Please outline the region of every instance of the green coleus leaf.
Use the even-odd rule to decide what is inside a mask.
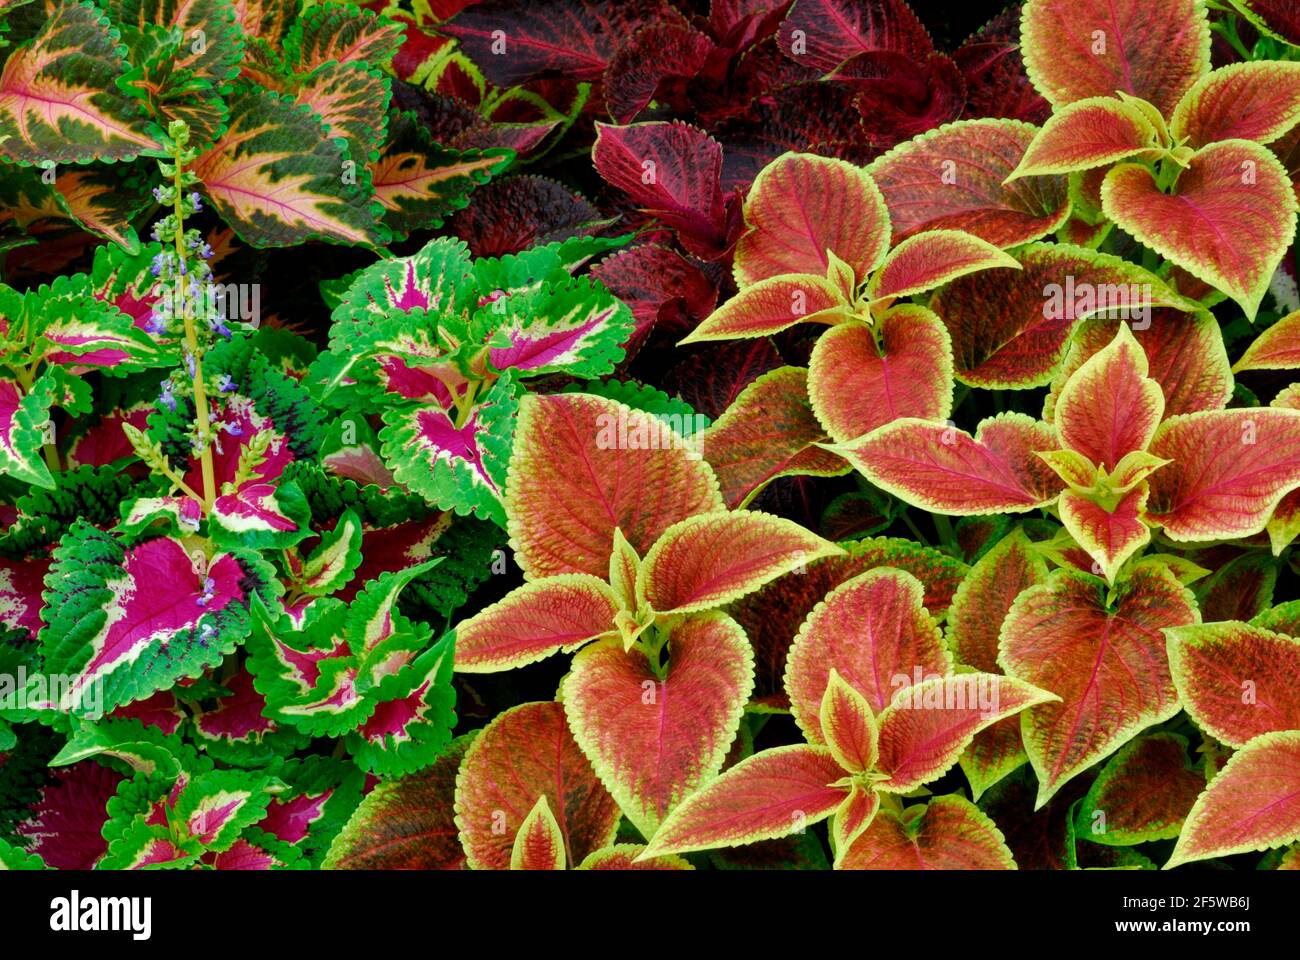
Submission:
[[[373,201],[369,170],[349,158],[345,142],[330,137],[322,121],[307,106],[295,103],[289,98],[251,85],[236,83],[230,98],[231,109],[227,132],[190,167],[219,212],[245,242],[257,247],[286,246],[316,239],[337,243],[375,246],[387,239],[379,222],[380,206]]]
[[[97,159],[127,160],[159,147],[128,95],[117,88],[116,81],[126,71],[125,51],[107,17],[90,2],[60,4],[52,9],[35,37],[11,49],[0,82],[0,157],[23,164],[84,163]]]
[[[354,511],[348,509],[338,519],[332,529],[324,532],[318,545],[303,561],[298,581],[299,589],[314,596],[324,596],[336,591],[349,581],[362,561],[362,525],[360,519]]]
[[[27,392],[14,380],[0,379],[0,471],[24,482],[48,488],[54,487],[54,480],[41,454],[42,446],[51,438],[49,412],[54,399],[55,383],[53,377],[43,377]]]
[[[0,869],[7,870],[43,870],[47,868],[43,860],[37,855],[28,853],[20,847],[0,839]]]
[[[238,489],[216,498],[209,520],[211,535],[215,544],[232,548],[264,549],[269,547],[282,548],[291,546],[310,534],[308,523],[310,516],[306,500],[299,488],[291,482],[277,484],[263,483],[246,484]]]
[[[210,555],[173,537],[161,537],[130,547],[80,520],[70,529],[54,553],[53,589],[47,593],[46,625],[39,637],[46,671],[71,675],[72,680],[53,706],[72,713],[91,715],[143,698],[220,662],[247,632],[254,596],[268,602],[279,588],[268,567],[253,553],[219,551]]]

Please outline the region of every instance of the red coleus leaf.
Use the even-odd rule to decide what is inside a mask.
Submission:
[[[1133,321],[1098,317],[1079,324],[1070,343],[1069,351],[1058,371],[1044,405],[1044,419],[1051,420],[1061,387],[1088,359],[1112,343],[1121,326],[1127,325],[1147,355],[1148,375],[1159,383],[1165,399],[1165,417],[1225,407],[1232,393],[1233,381],[1219,323],[1208,311],[1185,313],[1175,309],[1151,309],[1149,320]]]
[[[56,869],[87,870],[93,868],[109,848],[102,831],[108,819],[106,804],[114,795],[123,778],[120,774],[92,760],[84,760],[68,767],[55,769],[52,782],[43,789],[30,817],[16,827],[17,834],[28,841],[30,852],[39,855],[48,866]]]
[[[604,223],[598,210],[580,195],[561,184],[541,176],[525,175],[492,181],[474,190],[468,205],[450,218],[449,225],[467,244],[474,257],[500,257],[538,246],[593,232]]]
[[[853,319],[853,309],[837,284],[821,276],[803,273],[781,275],[762,279],[744,288],[715,311],[685,338],[679,341],[680,345],[704,341],[771,336],[797,324],[810,322],[833,323]]]
[[[737,846],[796,833],[832,814],[848,794],[847,788],[830,785],[842,779],[845,773],[828,748],[800,744],[761,751],[732,767],[687,798],[658,829],[643,857],[722,847]]]
[[[545,795],[541,795],[518,829],[511,852],[510,870],[564,870],[566,865],[564,838],[558,823],[549,808]]]
[[[842,768],[853,774],[875,770],[878,758],[878,730],[873,707],[859,691],[842,679],[836,668],[832,667],[819,709],[818,727],[827,745]]]
[[[1149,368],[1146,354],[1126,324],[1121,326],[1112,343],[1086,361],[1070,378],[1060,392],[1055,409],[1055,423],[1063,445],[1111,473],[1126,455],[1146,449],[1161,422],[1164,411],[1164,398],[1159,384],[1148,376]]]
[[[879,189],[864,169],[842,160],[789,152],[765,167],[753,183],[743,210],[748,229],[737,244],[734,269],[738,284],[742,287],[785,274],[825,276],[831,264],[830,252],[847,265],[861,282],[881,263],[890,241],[890,219]],[[823,215],[834,209],[835,216]]]
[[[859,3],[842,0],[796,0],[778,29],[783,52],[796,61],[828,73],[853,56],[876,51],[898,52],[914,59],[922,59],[933,51],[933,44],[924,26],[903,0],[869,0]]]
[[[1167,632],[1169,659],[1175,684],[1184,707],[1202,729],[1230,747],[1243,747],[1257,735],[1300,728],[1300,639],[1241,622],[1231,621],[1183,627]]]
[[[570,572],[606,576],[615,527],[619,529],[642,556],[674,522],[699,514],[724,509],[717,482],[708,466],[686,449],[686,440],[666,422],[611,400],[577,394],[526,396],[521,400],[507,484],[509,528],[518,561],[530,579]]]
[[[845,444],[902,417],[945,421],[952,411],[952,346],[946,326],[928,308],[906,303],[886,312],[871,326],[861,323],[845,323],[832,328],[818,339],[809,361],[808,394],[818,420],[835,442]]]
[[[692,252],[709,257],[721,255],[727,245],[724,198],[721,186],[722,146],[701,130],[681,122],[649,122],[620,127],[598,123],[593,159],[596,169],[611,185],[627,194],[638,207],[676,231]]]
[[[1102,573],[1109,582],[1113,583],[1122,565],[1150,541],[1150,530],[1146,523],[1146,507],[1150,491],[1140,485],[1121,496],[1113,507],[1108,508],[1071,490],[1062,491],[1058,505],[1061,521],[1070,535],[1094,561],[1093,571]]]
[[[1170,134],[1194,148],[1199,148],[1214,142],[1234,139],[1249,140],[1266,144],[1284,135],[1300,121],[1300,64],[1280,61],[1262,61],[1231,64],[1205,75],[1187,92],[1174,110],[1170,120]]]
[[[1050,104],[1034,89],[1026,73],[1020,53],[1020,32],[1021,10],[1019,5],[1012,5],[967,39],[952,55],[966,80],[967,94],[966,117],[1000,117],[1040,123],[1051,114]]]
[[[1029,76],[1042,94],[1057,107],[1093,96],[1112,96],[1117,90],[1146,100],[1167,115],[1191,86],[1209,70],[1210,32],[1203,5],[1197,0],[1172,0],[1157,7],[1141,0],[1036,0],[1026,5],[1022,29],[1022,51]]]
[[[840,554],[844,551],[789,520],[760,512],[740,511],[703,514],[678,522],[665,531],[646,554],[639,571],[636,585],[638,597],[660,616],[708,610],[733,601],[775,578],[821,558]]]
[[[885,870],[1001,870],[1017,868],[1013,857],[996,823],[961,795],[936,797],[927,804],[911,806],[899,813],[884,809],[844,854],[838,866],[842,869]]]
[[[456,626],[455,669],[459,672],[493,672],[522,666],[561,651],[571,651],[596,638],[615,631],[614,616],[619,608],[618,598],[602,579],[587,574],[564,574],[550,577],[526,584]]]
[[[1191,808],[1167,868],[1191,861],[1283,846],[1300,838],[1300,731],[1288,730],[1264,734],[1253,739],[1231,757]]]
[[[1199,617],[1190,594],[1162,563],[1143,561],[1114,589],[1115,599],[1108,604],[1104,582],[1094,577],[1064,568],[1055,571],[1045,584],[1031,587],[1019,595],[1001,629],[999,661],[1007,673],[1056,694],[1061,700],[1034,707],[1021,717],[1024,745],[1039,781],[1037,807],[1042,807],[1064,784],[1092,764],[1109,755],[1139,730],[1172,717],[1180,708],[1164,647],[1163,629],[1195,623]]]
[[[1263,531],[1272,511],[1286,493],[1300,484],[1300,411],[1278,408],[1262,408],[1203,412],[1170,418],[1160,427],[1149,448],[1153,455],[1172,462],[1151,475],[1149,512],[1153,521],[1163,526],[1166,535],[1176,541],[1223,539],[1246,536]]]
[[[1276,266],[1293,240],[1296,223],[1296,197],[1285,168],[1269,150],[1242,140],[1211,144],[1194,153],[1171,193],[1161,193],[1148,167],[1125,162],[1109,171],[1101,187],[1102,209],[1118,226],[1173,263],[1229,295],[1253,320]]]
[[[610,115],[619,123],[628,123],[655,98],[658,92],[678,81],[694,78],[717,51],[713,41],[705,34],[684,23],[660,22],[641,29],[624,42],[610,62],[605,78],[605,96]]]
[[[1077,829],[1081,835],[1095,843],[1123,846],[1176,837],[1187,814],[1205,786],[1205,775],[1191,768],[1186,738],[1170,733],[1158,733],[1131,740],[1105,765],[1078,808]]]
[[[760,376],[742,391],[734,403],[704,432],[703,455],[718,476],[726,506],[735,509],[745,505],[775,478],[786,476],[837,476],[851,469],[841,458],[816,445],[828,438],[808,401],[808,371],[793,367],[783,367]]]
[[[658,0],[634,0],[613,7],[590,0],[564,0],[557,6],[522,8],[509,0],[486,0],[458,13],[454,19],[437,27],[439,32],[455,38],[493,84],[502,88],[515,86],[537,77],[556,75],[576,80],[599,80],[619,42],[642,24],[651,23],[664,12],[666,5]]]
[[[670,629],[668,669],[661,676],[640,649],[625,650],[618,639],[591,645],[578,654],[560,688],[571,731],[604,784],[632,822],[647,838],[682,800],[718,774],[736,733],[753,684],[752,652],[741,628],[727,616],[710,614],[686,618]]]
[[[952,767],[977,733],[1027,708],[1057,700],[1057,695],[1014,677],[972,672],[946,676],[933,676],[897,691],[879,718],[879,757],[876,770],[888,777],[875,784],[877,789],[893,793],[907,793],[938,777]]]
[[[997,268],[959,278],[935,295],[930,307],[944,320],[952,337],[956,378],[981,388],[1022,389],[1049,383],[1077,324],[1095,316],[1142,321],[1153,307],[1168,306],[1188,309],[1194,306],[1165,285],[1157,276],[1120,258],[1073,245],[1036,243],[1017,252],[1023,269],[1013,273]]]
[[[837,586],[809,614],[790,647],[784,680],[793,716],[811,743],[822,743],[825,739],[818,720],[832,670],[864,697],[877,714],[887,706],[893,694],[930,676],[950,673],[952,662],[937,625],[923,605],[923,586],[917,578],[899,569],[871,570]]]
[[[982,421],[974,437],[947,424],[915,419],[899,419],[848,445],[833,448],[879,487],[920,508],[951,515],[970,515],[997,512],[1025,512],[1053,502],[1064,484],[1037,455],[1035,451],[1055,449],[1055,438],[1051,428],[1022,414],[1006,413]]]
[[[950,56],[936,52],[919,59],[888,51],[875,51],[859,55],[846,62],[836,73],[835,79],[857,92],[853,103],[860,114],[860,124],[869,143],[880,148],[888,148],[960,117],[966,100],[966,85],[960,69]]]
[[[868,293],[873,300],[897,299],[935,289],[961,276],[998,267],[1020,269],[1018,261],[978,236],[958,230],[933,229],[910,237],[893,248],[871,280]]]
[[[727,409],[732,406],[746,387],[760,376],[784,365],[784,361],[768,338],[723,342],[705,349],[671,370],[666,377],[665,388],[689,404],[698,412],[715,419],[720,419]]]
[[[1012,178],[1036,175],[1061,174],[1101,167],[1139,155],[1158,146],[1156,127],[1139,107],[1110,96],[1089,98],[1072,103],[1057,111],[1047,122],[1026,151]]]
[[[714,310],[718,294],[717,286],[695,264],[668,247],[656,244],[642,244],[616,253],[592,267],[590,273],[630,308],[636,321],[636,331],[626,344],[630,355],[658,328],[666,329],[670,335],[687,332]],[[718,411],[700,410],[707,415],[715,415]]]
[[[694,866],[684,859],[672,855],[641,860],[640,856],[646,849],[644,845],[634,844],[616,844],[591,854],[574,869],[585,870],[694,870]]]
[[[454,800],[457,774],[463,757],[471,741],[470,736],[458,739],[428,767],[407,776],[382,782],[366,796],[333,843],[322,865],[326,869],[460,869],[465,866],[466,854],[460,843],[454,818]]]
[[[466,752],[456,779],[456,822],[469,866],[474,869],[508,869],[515,835],[540,796],[544,796],[563,836],[566,863],[577,862],[613,841],[619,817],[618,805],[602,786],[567,728],[563,706],[557,703],[527,703],[501,713],[482,730]]]
[[[1058,229],[1070,215],[1067,185],[1065,177],[1032,177],[1006,184],[1038,130],[1033,125],[1008,120],[986,119],[955,122],[901,144],[870,164],[868,171],[884,196],[896,241],[927,229],[955,229],[967,232],[1002,248],[1012,247],[1036,240]]]
[[[1250,345],[1232,369],[1236,371],[1257,370],[1283,370],[1300,368],[1300,310],[1282,317],[1263,331]]]
[[[50,561],[37,559],[18,561],[0,559],[0,623],[11,629],[26,628],[34,638],[43,625],[41,617],[43,580],[50,567]]]

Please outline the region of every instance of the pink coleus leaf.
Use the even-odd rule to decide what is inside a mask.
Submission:
[[[1115,598],[1109,605],[1102,580],[1065,568],[1056,570],[1045,584],[1031,587],[1019,595],[1001,629],[999,661],[1007,673],[1056,694],[1060,701],[1038,705],[1022,716],[1022,739],[1039,782],[1037,807],[1041,808],[1062,786],[1093,763],[1109,755],[1141,729],[1170,718],[1180,709],[1164,647],[1163,629],[1199,622],[1190,592],[1159,561],[1141,561],[1114,590]]]
[[[648,838],[679,803],[718,774],[735,737],[753,684],[753,654],[738,623],[718,613],[687,617],[669,629],[669,666],[660,677],[642,650],[625,650],[620,639],[594,644],[580,652],[560,687],[570,729],[600,778],[634,826]]]
[[[879,265],[890,243],[890,221],[881,192],[864,169],[842,160],[808,154],[786,153],[764,168],[753,183],[743,210],[748,230],[737,244],[734,269],[738,285],[744,287],[764,279],[787,274],[825,276],[831,264],[828,251],[846,263],[860,283]],[[833,218],[820,214],[827,210],[839,211]]]
[[[1022,414],[1006,413],[982,421],[974,437],[945,423],[906,418],[889,423],[853,443],[833,449],[860,470],[872,483],[919,508],[952,515],[1025,512],[1053,502],[1064,484],[1034,452],[1054,449],[1055,437],[1051,428]]]
[[[844,858],[855,842],[869,827],[879,812],[881,805],[881,795],[869,786],[859,781],[852,781],[848,795],[837,809],[832,819],[829,832],[836,855],[833,868],[841,870]]]
[[[831,785],[844,778],[844,772],[828,748],[800,744],[763,750],[738,763],[688,797],[659,827],[643,856],[648,857],[722,847],[737,846],[796,833],[832,814],[848,794],[848,788]]]
[[[1207,311],[1189,313],[1167,308],[1151,309],[1149,319],[1135,324],[1128,320],[1098,317],[1079,324],[1070,343],[1069,351],[1058,371],[1044,404],[1044,419],[1051,421],[1061,388],[1083,363],[1112,343],[1121,326],[1127,325],[1147,355],[1149,376],[1160,384],[1165,400],[1165,417],[1205,410],[1222,409],[1232,394],[1233,380],[1218,320]]]
[[[1143,485],[1123,494],[1110,509],[1071,490],[1063,491],[1058,502],[1060,520],[1072,538],[1085,550],[1095,563],[1094,572],[1098,570],[1113,584],[1122,565],[1150,541],[1150,530],[1145,521],[1145,509],[1150,493]]]
[[[851,469],[842,459],[815,444],[828,439],[808,400],[809,372],[796,367],[780,367],[761,376],[747,386],[725,412],[713,422],[703,435],[703,455],[718,477],[726,505],[733,510],[746,505],[773,480],[785,476],[837,476]]]
[[[195,734],[206,740],[233,743],[247,743],[260,741],[265,735],[276,730],[276,723],[263,715],[266,704],[265,698],[254,688],[253,677],[247,670],[242,670],[232,677],[223,681],[223,685],[229,689],[230,694],[218,700],[215,708],[197,713],[194,718]]]
[[[1158,146],[1156,128],[1138,107],[1111,96],[1089,98],[1069,104],[1056,112],[1046,123],[1030,145],[1016,170],[1011,175],[1012,179],[1033,175],[1062,174],[1105,166],[1141,154]]]
[[[788,273],[759,280],[745,287],[702,321],[679,345],[707,341],[771,336],[800,323],[834,323],[852,318],[854,314],[842,291],[825,277],[806,273]]]
[[[1127,325],[1121,325],[1114,341],[1083,364],[1070,378],[1061,390],[1055,407],[1055,425],[1063,443],[1107,471],[1112,471],[1128,453],[1146,450],[1164,415],[1164,398],[1159,384],[1148,376],[1149,368],[1146,354]]]
[[[48,866],[56,869],[89,870],[107,853],[108,843],[101,833],[108,820],[106,806],[123,779],[121,774],[93,760],[85,760],[64,768],[56,768],[52,780],[42,791],[29,816],[16,826],[16,833],[27,841],[30,852],[39,855]]]
[[[1078,831],[1094,843],[1123,846],[1176,837],[1186,816],[1206,784],[1205,775],[1191,768],[1186,739],[1176,734],[1162,732],[1136,738],[1124,746],[1104,767],[1081,802],[1076,815]]]
[[[1077,246],[1061,244],[1034,244],[1016,252],[1023,269],[1013,273],[998,268],[960,278],[935,295],[930,307],[944,320],[952,337],[957,380],[981,388],[1021,389],[1044,385],[1051,380],[1077,324],[1092,317],[1144,318],[1147,309],[1162,306],[1194,308],[1152,273],[1122,259]]]
[[[1114,95],[1117,90],[1146,100],[1167,115],[1191,86],[1210,70],[1210,29],[1203,5],[1199,0],[1172,0],[1157,7],[1140,0],[1034,0],[1026,5],[1022,27],[1022,52],[1029,75],[1035,86],[1052,104],[1059,107],[1089,97]]]
[[[1300,63],[1270,60],[1230,64],[1205,75],[1183,96],[1170,117],[1170,134],[1196,149],[1219,141],[1238,139],[1267,144],[1279,138],[1300,122]]]
[[[928,308],[904,303],[883,313],[872,326],[861,323],[843,323],[820,336],[809,360],[808,393],[815,415],[836,443],[846,444],[896,419],[946,420],[952,411],[952,345],[946,326]]]
[[[638,859],[645,850],[645,846],[640,844],[615,844],[609,847],[594,852],[575,868],[579,870],[695,870],[694,866],[683,858],[671,855],[644,860]]]
[[[1229,747],[1242,747],[1259,734],[1300,728],[1300,638],[1232,620],[1177,628],[1167,631],[1168,653],[1175,686],[1185,709],[1201,728]]]
[[[544,793],[539,798],[520,826],[514,840],[510,858],[510,870],[564,870],[566,865],[564,838],[559,826],[547,803]]]
[[[456,779],[455,801],[456,825],[471,869],[509,869],[514,837],[540,796],[544,796],[563,836],[566,863],[578,862],[613,841],[619,818],[618,806],[600,782],[566,726],[564,708],[558,702],[527,703],[501,713],[482,730],[466,752]]]
[[[847,0],[796,0],[779,27],[781,50],[793,59],[827,74],[852,57],[876,51],[887,51],[905,55],[911,59],[923,59],[933,51],[933,44],[924,26],[903,0],[868,0],[860,3]]]
[[[1001,832],[991,818],[959,794],[933,798],[928,804],[910,806],[899,814],[887,809],[878,814],[866,830],[843,855],[839,868],[854,870],[1016,870],[1014,858]]]
[[[49,560],[33,560],[13,561],[0,558],[0,623],[11,629],[26,628],[34,638],[42,627],[41,617],[43,580],[50,567]]]
[[[1287,370],[1300,368],[1300,310],[1284,316],[1268,327],[1252,342],[1232,369],[1236,372],[1248,370]]]
[[[1226,539],[1252,535],[1263,530],[1274,508],[1286,493],[1300,485],[1300,411],[1272,407],[1202,412],[1169,418],[1160,428],[1148,449],[1154,456],[1171,461],[1151,476],[1149,510],[1152,521],[1163,526],[1165,535],[1176,541]]]
[[[258,548],[290,546],[309,535],[310,509],[300,489],[294,483],[252,483],[217,498],[209,516],[218,542],[229,541],[231,545]]]
[[[789,649],[784,680],[793,716],[811,744],[825,741],[819,717],[832,670],[864,698],[877,714],[887,706],[893,693],[932,675],[942,675],[951,671],[951,660],[935,622],[923,605],[923,586],[917,578],[901,570],[888,568],[868,571],[833,588],[807,617]]]
[[[691,454],[683,437],[659,418],[610,400],[578,393],[522,397],[507,483],[509,529],[518,561],[530,579],[564,573],[586,573],[602,578],[606,575],[616,527],[642,556],[669,526],[689,516],[724,509],[717,480],[707,465]]]
[[[1300,840],[1300,731],[1288,730],[1263,734],[1253,739],[1232,756],[1197,800],[1188,815],[1172,855],[1165,868],[1196,860],[1279,847]]]
[[[612,185],[627,194],[638,207],[678,232],[694,253],[705,256],[719,256],[727,242],[723,192],[721,186],[722,146],[700,129],[677,121],[640,123],[622,127],[598,123],[592,158],[598,172]]]
[[[614,617],[619,608],[618,598],[602,579],[587,574],[567,574],[549,577],[523,585],[456,626],[455,669],[459,672],[493,672],[526,665],[563,650],[573,651],[588,641],[615,631]]]
[[[792,521],[769,514],[749,511],[707,513],[683,520],[668,528],[647,552],[638,572],[637,595],[659,615],[695,612],[715,608],[740,598],[782,575],[821,558],[842,554],[841,548],[813,534]]]
[[[1275,267],[1291,244],[1296,228],[1296,197],[1285,169],[1269,150],[1251,142],[1239,140],[1212,144],[1194,153],[1170,195],[1159,190],[1148,167],[1131,163],[1119,164],[1106,175],[1101,191],[1103,211],[1122,229],[1176,265],[1227,294],[1253,319],[1267,289]]]
[[[906,297],[934,289],[967,274],[998,267],[1020,269],[1018,261],[979,236],[959,230],[933,229],[907,238],[892,249],[871,278],[868,294],[874,300]]]
[[[978,732],[1029,707],[1060,699],[1054,694],[1020,679],[994,674],[971,672],[946,676],[933,676],[896,691],[879,718],[879,758],[876,770],[887,777],[876,784],[877,789],[893,793],[907,793],[935,779],[952,767]]]
[[[874,770],[878,757],[878,730],[872,706],[862,694],[842,678],[832,666],[819,711],[819,729],[833,755],[842,768],[854,774]]]
[[[1068,185],[1064,176],[1031,177],[1008,184],[1004,182],[1018,165],[1038,129],[1029,123],[999,119],[957,121],[901,144],[871,163],[868,170],[884,197],[896,241],[924,230],[953,229],[965,231],[1004,249],[1042,238],[1058,229],[1069,217]]]

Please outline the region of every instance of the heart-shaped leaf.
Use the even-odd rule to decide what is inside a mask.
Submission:
[[[1068,173],[1106,166],[1158,147],[1156,129],[1140,108],[1111,96],[1103,96],[1074,102],[1056,111],[1030,145],[1012,177]]]
[[[1237,139],[1267,144],[1284,135],[1300,121],[1300,63],[1270,60],[1230,64],[1213,71],[1200,79],[1181,99],[1170,118],[1170,133],[1193,148],[1200,148],[1214,142]]]
[[[1076,817],[1077,831],[1093,843],[1123,846],[1176,837],[1187,814],[1205,787],[1205,776],[1191,767],[1186,739],[1173,733],[1158,733],[1131,740],[1105,765],[1080,804]]]
[[[846,853],[839,865],[840,869],[859,870],[1005,870],[1017,868],[1013,857],[996,823],[961,795],[936,797],[927,804],[908,807],[900,814],[887,810],[880,813]]]

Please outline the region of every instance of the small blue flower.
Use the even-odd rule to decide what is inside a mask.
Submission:
[[[232,392],[237,389],[231,377],[228,373],[223,373],[218,380],[218,388],[220,392],[225,393]]]
[[[187,368],[189,375],[193,378],[196,374],[196,362],[194,356],[186,349],[184,355]]]
[[[200,195],[196,192],[191,192],[189,197],[194,213],[199,213],[202,209],[202,205]]]
[[[177,406],[177,402],[172,392],[172,385],[168,382],[164,382],[162,386],[162,390],[158,401],[170,411],[175,412]]]
[[[210,321],[209,324],[212,331],[227,339],[231,338],[233,334],[224,321],[224,318],[217,318]]]

